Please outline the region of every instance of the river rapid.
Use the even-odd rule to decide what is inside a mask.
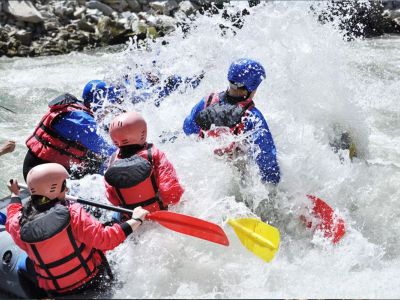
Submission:
[[[68,92],[80,97],[85,83],[92,79],[116,80],[129,72],[158,68],[162,79],[171,74],[189,76],[205,71],[205,76],[198,88],[172,93],[158,108],[151,103],[126,104],[124,108],[140,110],[148,122],[149,140],[163,150],[174,165],[185,191],[182,201],[173,210],[217,223],[227,232],[231,246],[226,247],[173,232],[156,224],[146,224],[126,242],[108,254],[118,281],[113,290],[114,298],[398,298],[400,294],[400,238],[400,109],[397,103],[400,92],[400,38],[396,36],[365,40],[344,41],[341,33],[332,26],[319,24],[309,10],[309,3],[275,1],[248,8],[246,2],[239,2],[228,9],[234,11],[247,7],[251,14],[244,17],[244,27],[239,30],[219,14],[212,17],[201,16],[194,21],[188,34],[177,31],[150,44],[147,50],[132,45],[126,49],[109,49],[51,57],[0,59],[0,104],[16,112],[16,115],[0,109],[0,142],[13,138],[17,143],[16,152],[0,157],[0,196],[7,196],[6,181],[13,176],[22,180],[22,165],[26,149],[24,142],[46,110],[47,102],[62,93]],[[266,118],[276,144],[281,173],[281,181],[276,190],[258,182],[257,166],[250,166],[250,183],[242,186],[231,166],[212,154],[217,141],[200,141],[195,137],[186,137],[182,132],[182,123],[194,104],[210,92],[224,90],[227,85],[226,74],[230,63],[238,57],[251,57],[263,63],[267,72],[267,79],[258,89],[255,102]],[[243,202],[256,206],[263,200],[278,219],[274,225],[280,229],[281,246],[273,262],[265,263],[246,249],[226,222],[227,218],[256,216]],[[314,235],[298,220],[307,194],[316,195],[327,201],[345,219],[347,232],[340,243],[333,246],[319,235]],[[71,190],[85,198],[94,198],[105,202],[102,176],[95,175],[69,182]],[[335,153],[329,143],[337,134],[338,129],[350,132],[357,146],[358,157],[350,161],[347,149]],[[223,35],[220,26],[221,22],[226,28]]]

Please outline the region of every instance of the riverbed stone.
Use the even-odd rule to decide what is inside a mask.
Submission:
[[[90,0],[86,5],[86,7],[93,9],[96,9],[100,11],[106,16],[111,16],[114,11],[111,7],[103,3],[96,0]]]
[[[186,17],[187,16],[194,14],[199,8],[199,7],[190,1],[183,1],[179,3],[179,10],[185,13]]]
[[[94,34],[95,30],[95,26],[92,25],[85,20],[84,19],[80,19],[77,23],[78,28],[84,31],[89,32],[93,32]]]
[[[101,0],[101,1],[109,6],[115,10],[119,12],[122,12],[129,6],[126,0]]]
[[[171,12],[179,7],[177,2],[174,0],[169,0],[167,1],[159,1],[149,2],[149,6],[158,13],[160,14],[169,15]]]
[[[136,0],[126,0],[126,1],[128,5],[130,10],[134,12],[139,12],[141,11],[141,7],[140,3]]]
[[[15,33],[15,37],[20,41],[22,45],[29,46],[31,44],[32,40],[32,32],[30,32],[26,30],[20,30]]]
[[[77,8],[74,13],[75,14],[73,14],[75,18],[80,18],[86,11],[86,7],[84,6],[80,6],[82,7],[77,7]]]
[[[23,0],[15,1],[8,0],[8,1],[3,2],[4,6],[4,11],[10,14],[16,18],[18,20],[34,23],[40,23],[44,21],[43,17],[40,12],[36,9],[32,2],[30,1]]]

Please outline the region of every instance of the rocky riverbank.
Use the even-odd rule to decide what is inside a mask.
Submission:
[[[135,37],[139,40],[149,37],[154,38],[165,35],[174,30],[179,26],[185,26],[182,22],[185,18],[194,18],[196,13],[201,13],[223,7],[224,2],[231,2],[227,0],[220,0],[212,2],[205,0],[182,1],[178,0],[159,1],[143,0],[1,0],[0,5],[0,56],[37,56],[61,54],[109,45],[125,43],[131,37]],[[400,1],[393,1],[383,0],[375,3],[373,13],[357,8],[353,11],[345,10],[338,4],[333,4],[330,12],[319,17],[321,22],[327,22],[330,14],[340,12],[344,15],[351,14],[354,18],[345,18],[353,21],[342,25],[342,29],[357,28],[357,22],[365,23],[364,29],[361,35],[367,36],[374,36],[386,33],[400,33]],[[250,6],[259,4],[260,0],[249,0]]]
[[[199,10],[207,6],[206,1],[177,1],[173,0],[165,1],[130,0],[6,0],[0,3],[0,56],[36,56],[61,54],[96,47],[124,43],[131,37],[135,36],[139,39],[161,36],[175,29],[178,25],[177,17],[189,17]]]

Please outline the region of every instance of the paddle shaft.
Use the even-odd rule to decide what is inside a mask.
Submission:
[[[133,210],[131,210],[124,208],[111,205],[104,204],[84,199],[68,195],[65,196],[66,200],[75,201],[79,203],[105,209],[117,212],[123,213],[127,213],[131,215],[133,212]],[[18,183],[18,186],[23,189],[28,189],[27,185]]]
[[[226,246],[229,246],[229,241],[224,231],[217,225],[213,223],[190,216],[162,210],[153,212],[146,215],[146,219],[158,222],[161,225],[171,230],[195,237],[206,240]],[[93,206],[118,212],[125,213],[132,215],[133,211],[128,209],[100,203],[67,195],[66,200],[75,201],[79,203]],[[27,185],[20,184],[19,187],[22,188],[27,189]]]
[[[133,212],[133,210],[130,210],[128,209],[115,206],[104,204],[84,199],[71,196],[66,196],[66,199],[69,200],[78,202],[78,203],[92,206],[109,210],[122,213],[127,213],[131,215]]]
[[[16,112],[10,109],[8,109],[8,108],[1,105],[0,106],[0,107],[12,113],[16,114]]]

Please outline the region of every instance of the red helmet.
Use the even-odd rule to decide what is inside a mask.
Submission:
[[[118,116],[111,122],[109,132],[112,140],[115,145],[119,147],[124,146],[137,144],[142,145],[146,143],[147,135],[147,125],[145,119],[138,113],[133,111],[124,113]]]
[[[32,196],[33,195],[44,196],[52,200],[60,197],[65,189],[65,182],[69,175],[66,169],[62,165],[55,163],[47,163],[36,166],[30,170],[27,176],[27,184]]]

